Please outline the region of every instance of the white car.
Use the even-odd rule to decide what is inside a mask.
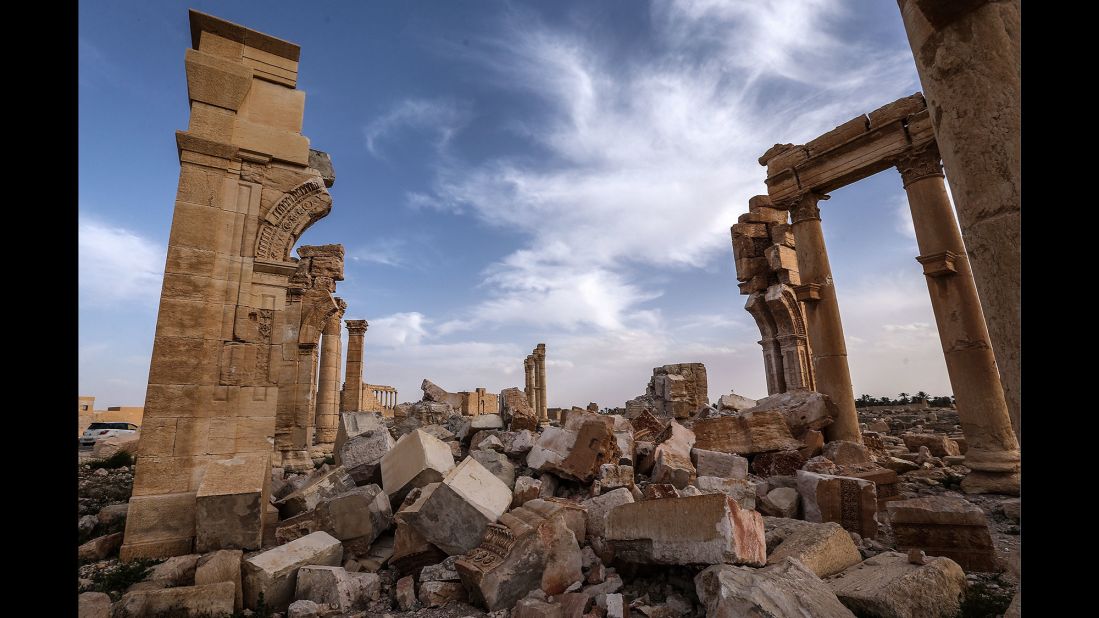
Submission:
[[[93,446],[99,440],[106,438],[132,434],[136,432],[139,428],[137,425],[125,422],[93,422],[83,433],[79,440],[80,446],[87,447]]]

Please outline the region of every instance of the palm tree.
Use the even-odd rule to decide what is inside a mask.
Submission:
[[[913,398],[914,401],[927,401],[931,395],[921,390],[914,395]]]
[[[907,393],[902,392],[898,394],[898,399],[902,404],[906,404],[909,403],[909,397]]]

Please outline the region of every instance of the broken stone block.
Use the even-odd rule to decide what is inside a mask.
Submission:
[[[96,522],[101,526],[108,527],[125,520],[128,512],[128,503],[117,504],[105,506],[101,508],[95,517]]]
[[[515,466],[509,460],[505,454],[491,450],[482,450],[471,451],[470,456],[477,461],[511,489],[515,486]]]
[[[680,497],[679,491],[672,484],[647,484],[642,490],[643,499],[648,500]]]
[[[429,542],[417,531],[410,525],[396,518],[396,528],[394,536],[394,546],[390,562],[398,577],[419,573],[423,567],[440,562],[446,558],[447,554]]]
[[[537,436],[533,431],[526,430],[515,432],[510,432],[501,440],[504,444],[504,453],[511,457],[523,457],[532,449],[536,441]]]
[[[299,489],[274,503],[283,518],[289,518],[313,509],[327,498],[335,496],[350,490],[356,486],[354,481],[342,466],[336,466]]]
[[[614,418],[583,412],[570,415],[564,428],[546,427],[527,457],[527,465],[535,470],[552,472],[561,477],[587,484],[592,482],[600,465],[607,463],[618,463],[620,454],[613,430]]]
[[[254,610],[258,607],[259,594],[263,594],[266,607],[279,611],[284,610],[289,604],[297,582],[297,574],[301,567],[310,565],[337,566],[342,563],[343,547],[339,540],[324,532],[319,531],[256,555],[243,561],[242,584],[245,607]]]
[[[373,432],[380,428],[385,429],[384,419],[381,414],[374,412],[340,412],[333,452],[334,457],[337,465],[343,465],[339,454],[344,444],[353,438],[366,432]]]
[[[117,552],[122,543],[124,533],[120,532],[95,538],[86,542],[78,547],[78,558],[81,562],[102,560]]]
[[[379,576],[372,573],[350,573],[341,567],[333,566],[308,565],[300,568],[297,575],[294,598],[300,600],[309,600],[330,608],[337,609],[344,614],[365,608],[369,600],[376,599],[380,596],[381,585]]]
[[[202,553],[223,549],[253,550],[262,547],[263,535],[263,518],[268,499],[270,467],[270,453],[239,454],[229,459],[209,462],[196,494],[195,513],[196,521],[195,550]]]
[[[803,458],[807,460],[822,454],[825,442],[823,434],[819,431],[815,430],[808,430],[796,438],[803,444],[802,448],[798,449]]]
[[[673,420],[661,436],[654,452],[654,464],[652,472],[652,483],[669,483],[681,490],[690,484],[697,474],[691,459],[691,453],[695,440],[695,433]]]
[[[806,460],[799,450],[788,450],[786,451],[776,451],[756,454],[753,458],[751,465],[752,472],[762,477],[768,477],[778,475],[787,476],[792,475],[805,464]]]
[[[706,608],[706,616],[733,618],[741,616],[800,616],[818,618],[854,618],[854,614],[844,607],[827,585],[810,570],[795,559],[787,559],[781,563],[761,569],[755,569],[718,564],[705,569],[695,577],[695,588],[699,599]]]
[[[862,561],[862,557],[848,532],[838,524],[829,522],[822,524],[810,524],[798,527],[787,535],[768,557],[768,564],[777,564],[788,558],[795,558],[819,577],[823,578],[839,572]]]
[[[396,585],[395,594],[398,607],[403,611],[408,612],[418,609],[419,605],[415,592],[415,580],[413,576],[409,575],[399,579]]]
[[[197,564],[200,557],[197,553],[188,555],[171,557],[152,568],[143,581],[132,584],[126,591],[145,590],[153,590],[181,586],[189,586],[195,584],[195,576]]]
[[[921,549],[929,556],[944,556],[958,563],[967,571],[997,571],[1001,570],[983,509],[963,499],[944,496],[929,496],[921,498],[888,502],[887,508],[898,550]]]
[[[541,481],[528,476],[521,476],[516,479],[511,507],[516,508],[528,501],[539,497],[541,488]]]
[[[708,476],[723,478],[747,479],[749,463],[747,459],[735,454],[712,451],[696,448],[692,448],[691,457],[699,477]]]
[[[519,600],[510,614],[511,618],[565,618],[564,609],[561,604],[554,603],[550,603],[542,599],[528,597]]]
[[[425,486],[439,481],[454,468],[454,459],[449,446],[424,431],[417,429],[403,436],[381,459],[382,486],[394,504],[399,504],[412,488]]]
[[[110,597],[106,593],[98,592],[84,592],[79,595],[78,600],[78,614],[79,618],[110,618],[112,603]]]
[[[796,489],[781,487],[770,490],[759,502],[761,512],[766,515],[785,518],[796,518],[799,508],[799,496]]]
[[[890,430],[890,425],[883,420],[876,420],[869,423],[867,427],[869,431],[880,433],[888,433]]]
[[[877,498],[879,503],[879,511],[883,509],[886,502],[899,499],[898,480],[897,472],[889,469],[875,469],[861,472],[849,472],[844,474],[848,477],[872,481],[875,485]]]
[[[757,406],[759,402],[739,395],[735,393],[731,393],[719,397],[717,408],[724,410],[741,411],[750,409]]]
[[[599,484],[600,492],[608,492],[620,488],[632,489],[635,485],[635,479],[633,466],[613,464],[604,464],[600,466],[596,481]]]
[[[707,564],[726,563],[762,566],[766,560],[763,520],[759,513],[742,508],[732,499],[722,494],[710,494],[700,496],[649,500],[621,505],[611,510],[606,520],[606,539],[612,542],[616,558],[629,562],[661,564]]]
[[[696,437],[695,447],[701,449],[743,455],[782,450],[792,450],[800,448],[802,444],[793,438],[781,414],[777,412],[758,412],[752,415],[726,416],[706,419],[696,422],[692,428]]]
[[[905,445],[910,451],[918,452],[921,446],[927,447],[931,454],[936,457],[942,457],[950,455],[960,455],[961,453],[957,442],[941,434],[928,434],[906,433],[901,436]]]
[[[847,531],[855,532],[864,538],[877,538],[877,498],[874,482],[855,478],[818,474],[799,469],[796,476],[798,492],[801,498],[804,516],[807,521],[819,523],[826,522],[837,522]]]
[[[635,441],[642,441],[653,442],[664,430],[666,426],[666,421],[660,419],[648,411],[643,411],[638,415],[629,421],[634,429],[633,437]]]
[[[916,463],[895,457],[889,457],[880,462],[881,465],[898,473],[903,473],[920,469],[920,466]]]
[[[371,484],[353,489],[322,502],[316,509],[316,515],[320,528],[341,541],[362,538],[362,542],[368,545],[392,525],[393,516],[389,499],[380,486]]]
[[[803,390],[794,390],[769,396],[758,401],[756,406],[743,411],[742,415],[753,415],[762,412],[775,412],[781,415],[791,434],[799,435],[808,430],[820,430],[830,425],[838,414],[838,410],[828,396],[818,392]]]
[[[426,566],[421,569],[417,580],[421,582],[432,581],[461,581],[455,567],[458,557],[452,556],[437,564]]]
[[[500,404],[505,416],[510,417],[510,430],[515,431],[526,430],[537,431],[539,423],[538,417],[528,401],[524,393],[519,388],[510,388],[500,391]]]
[[[478,450],[485,450],[494,451],[500,453],[504,452],[504,445],[496,435],[489,435],[483,439],[477,442],[475,449]],[[474,450],[472,446],[470,450]],[[479,432],[479,435],[483,432]]]
[[[303,599],[295,601],[288,606],[287,613],[287,618],[320,618],[321,614],[321,606],[310,600]]]
[[[622,594],[616,593],[605,595],[605,605],[607,618],[626,618],[627,614],[624,601]]]
[[[824,445],[823,456],[838,465],[859,464],[867,463],[871,462],[868,450],[864,445],[854,442],[849,441],[835,440]]]
[[[948,558],[941,557],[929,558],[924,565],[912,565],[904,554],[890,551],[879,554],[826,579],[827,584],[846,607],[862,616],[913,618],[944,618],[958,615],[966,584],[965,574],[960,566]]]
[[[739,479],[711,477],[699,476],[695,482],[695,486],[702,493],[720,493],[732,497],[743,509],[756,509],[756,491],[754,485],[747,480]],[[687,495],[684,491],[680,495]]]
[[[1000,505],[1004,515],[1016,524],[1020,523],[1021,517],[1021,500],[1018,498],[1010,498],[1002,501]]]
[[[582,581],[580,542],[586,538],[585,517],[582,507],[564,501],[535,499],[500,517],[499,523],[489,525],[480,545],[457,560],[456,569],[472,601],[493,611],[509,608],[531,591],[538,589],[550,595],[563,594],[573,583]]]
[[[131,434],[127,434],[109,437],[97,441],[93,447],[92,455],[95,459],[102,460],[108,459],[124,451],[136,456],[140,438],[140,430]]]
[[[336,465],[342,465],[357,485],[376,484],[381,483],[380,470],[381,459],[396,445],[382,418],[374,413],[345,413],[341,416],[355,418],[354,424],[346,431],[352,434],[342,443],[337,442],[334,454]],[[345,418],[347,425],[352,425],[351,421]]]
[[[233,583],[235,589],[234,604],[235,611],[243,610],[243,598],[241,578],[241,565],[244,551],[238,550],[219,550],[203,556],[197,561],[194,577],[195,586],[225,582]]]
[[[464,461],[448,473],[441,482],[424,487],[420,497],[414,504],[398,513],[397,518],[413,527],[428,541],[450,555],[465,553],[478,546],[488,524],[495,522],[510,506],[512,499],[511,489],[472,457],[467,457]]]
[[[546,473],[541,476],[540,479],[541,484],[538,498],[553,498],[559,485],[559,479],[552,474]]]
[[[122,618],[135,618],[162,615],[184,616],[220,616],[232,614],[234,610],[235,586],[228,581],[213,584],[127,592],[112,609],[112,616]]]
[[[503,420],[500,414],[490,413],[476,415],[470,419],[470,431],[489,429],[501,429],[505,426]]]
[[[605,536],[606,517],[611,510],[620,505],[634,502],[633,496],[629,489],[619,488],[596,496],[581,503],[586,507],[588,516],[587,531],[588,535],[601,537]]]
[[[420,583],[418,598],[419,602],[425,607],[440,607],[452,601],[465,602],[468,598],[467,592],[461,583],[457,581],[428,581]]]

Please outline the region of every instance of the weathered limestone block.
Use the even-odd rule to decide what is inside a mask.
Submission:
[[[527,597],[518,601],[510,614],[511,618],[565,618],[564,608],[562,604],[548,602],[545,600],[532,597]]]
[[[798,450],[806,460],[822,454],[825,442],[824,437],[822,432],[815,430],[807,430],[796,438],[804,445]]]
[[[201,553],[222,549],[254,550],[262,547],[263,533],[263,518],[268,499],[270,472],[270,453],[240,454],[232,458],[208,463],[196,496],[196,527],[195,550]]]
[[[717,409],[722,410],[742,411],[750,409],[758,405],[758,401],[747,398],[734,393],[730,393],[719,397]]]
[[[323,610],[320,605],[310,600],[303,599],[295,601],[288,606],[286,618],[321,618]]]
[[[441,607],[452,601],[464,602],[469,598],[463,584],[457,581],[427,581],[420,584],[418,599],[424,607]]]
[[[856,442],[839,440],[826,443],[823,450],[823,456],[832,461],[838,465],[861,464],[870,462],[870,456],[867,447]]]
[[[896,471],[889,469],[876,469],[860,472],[849,472],[844,475],[874,482],[879,506],[879,511],[883,508],[884,503],[890,501],[900,499],[898,485],[898,476]]]
[[[606,524],[606,537],[614,546],[616,558],[624,561],[660,564],[708,564],[725,563],[761,566],[766,562],[765,537],[762,516],[757,512],[741,508],[734,500],[721,493],[700,496],[643,501],[619,506],[610,511]]]
[[[535,499],[500,517],[500,522],[489,525],[480,545],[457,560],[456,568],[472,602],[494,611],[511,607],[532,590],[539,589],[548,595],[562,594],[571,584],[583,581],[579,543],[586,539],[585,517],[582,507],[563,501]]]
[[[667,421],[660,419],[647,410],[643,410],[629,421],[634,429],[633,437],[635,441],[645,441],[652,442],[663,432],[666,427]]]
[[[144,580],[133,584],[126,591],[151,590],[182,586],[189,586],[195,584],[195,575],[198,561],[201,556],[197,554],[170,557],[163,562],[154,566],[146,576]]]
[[[394,447],[395,443],[380,415],[373,413],[352,412],[341,414],[341,422],[333,453],[336,465],[342,465],[358,486],[380,482],[380,464],[382,457]]]
[[[591,483],[601,465],[605,463],[618,463],[620,454],[613,428],[614,418],[584,412],[570,415],[564,428],[546,427],[527,457],[527,466],[540,471],[548,471],[565,478],[583,483]]]
[[[112,603],[110,598],[106,593],[98,592],[84,592],[79,595],[78,600],[78,618],[111,618],[111,613]]]
[[[705,450],[745,455],[771,451],[798,449],[803,445],[793,438],[781,414],[777,412],[759,412],[751,415],[727,416],[706,419],[696,422],[692,428],[696,436],[696,447]]]
[[[788,558],[795,558],[819,577],[823,578],[839,572],[862,561],[862,557],[848,532],[838,524],[829,522],[821,524],[811,524],[799,527],[786,536],[768,556],[768,564],[777,564]]]
[[[501,429],[505,426],[501,414],[487,413],[485,414],[480,414],[470,419],[470,426],[472,431],[488,429]]]
[[[706,494],[719,493],[729,496],[745,509],[756,509],[756,490],[753,483],[743,479],[729,479],[716,477],[698,476],[693,485],[702,493]]]
[[[395,587],[395,596],[399,609],[406,612],[414,611],[419,609],[419,604],[415,594],[415,578],[410,575],[399,578]]]
[[[967,571],[1001,571],[984,512],[979,506],[962,499],[943,496],[930,496],[915,499],[891,501],[887,507],[898,550],[920,549],[930,556],[942,556],[952,559]]]
[[[437,564],[423,567],[417,579],[421,582],[434,581],[461,581],[455,566],[458,556],[452,556]]]
[[[600,492],[608,492],[620,488],[625,488],[631,491],[635,486],[635,477],[633,467],[628,465],[608,464],[601,465],[595,482],[598,483]]]
[[[528,401],[524,393],[519,388],[509,388],[501,391],[500,396],[501,407],[504,413],[510,420],[510,430],[515,431],[525,430],[538,431],[539,422],[537,414]]]
[[[233,583],[227,582],[153,590],[142,590],[126,593],[112,609],[112,616],[122,618],[136,618],[161,615],[170,612],[174,616],[192,616],[196,618],[204,616],[220,616],[232,614],[234,610],[235,587]]]
[[[297,576],[294,598],[300,600],[309,600],[332,609],[338,609],[340,613],[344,614],[365,608],[369,600],[379,598],[381,587],[379,575],[371,573],[350,573],[341,567],[313,565],[300,567]]]
[[[601,537],[605,536],[606,524],[606,519],[609,512],[619,505],[631,503],[635,501],[632,493],[627,488],[620,488],[599,495],[587,500],[582,503],[587,513],[587,533],[591,536]]]
[[[123,451],[133,454],[137,453],[141,432],[138,431],[132,434],[128,434],[106,438],[97,441],[93,447],[92,456],[97,459],[107,459]]]
[[[426,540],[414,527],[396,518],[396,528],[394,536],[394,547],[390,562],[398,577],[403,577],[409,574],[419,573],[423,567],[437,563],[447,558],[447,554],[437,547]],[[422,491],[416,488],[416,492]]]
[[[528,501],[539,497],[542,483],[541,481],[527,476],[521,476],[516,479],[511,507],[513,509],[521,506]]]
[[[78,560],[83,561],[95,561],[102,560],[115,553],[121,545],[123,540],[123,533],[116,533],[99,537],[88,541],[78,547]]]
[[[697,475],[724,478],[747,479],[749,463],[747,459],[736,454],[713,451],[697,448],[693,448],[691,452],[691,459],[695,466]]]
[[[243,562],[242,581],[245,607],[256,610],[261,592],[264,597],[265,606],[276,611],[282,611],[288,606],[296,587],[298,570],[302,567],[311,565],[338,566],[342,563],[343,547],[339,540],[324,532],[319,531],[249,558]]]
[[[654,464],[651,477],[653,483],[670,483],[681,489],[690,484],[697,474],[691,459],[691,451],[695,442],[695,433],[672,420],[667,428],[661,436],[661,440],[654,450]]]
[[[477,547],[489,523],[495,523],[511,504],[512,494],[510,488],[472,457],[467,457],[464,461],[448,473],[441,482],[424,487],[418,500],[411,506],[398,512],[397,518],[413,527],[429,542],[437,546],[449,555],[465,553]]]
[[[470,457],[476,460],[511,489],[515,486],[515,467],[505,454],[490,450],[476,450],[470,452]]]
[[[798,515],[800,499],[796,489],[784,487],[779,487],[769,491],[766,495],[762,497],[759,503],[759,511],[765,515],[784,518],[794,518]]]
[[[781,563],[761,569],[755,569],[718,564],[705,569],[695,577],[696,594],[706,608],[706,616],[716,618],[737,618],[743,616],[800,616],[818,618],[854,618],[854,614],[844,607],[828,586],[809,569],[795,559],[787,559]]]
[[[876,538],[878,531],[876,516],[877,510],[877,500],[874,482],[855,478],[818,474],[801,470],[796,475],[798,492],[801,498],[805,520],[812,522],[837,522],[845,529],[866,538]]]
[[[678,490],[672,484],[647,484],[642,489],[642,495],[644,500],[649,500],[680,497]]]
[[[633,426],[628,419],[620,415],[609,415],[609,418],[613,419],[613,425],[612,430],[619,453],[617,464],[623,465],[632,466],[635,458],[636,442],[634,438],[634,431]]]
[[[786,476],[792,475],[807,462],[804,456],[799,450],[788,450],[786,451],[772,451],[755,455],[752,460],[751,469],[757,476],[768,477],[777,475]]]
[[[454,459],[449,446],[426,432],[418,429],[403,436],[382,458],[381,463],[382,485],[393,504],[399,504],[412,488],[425,486],[442,480],[444,476],[454,468]]]
[[[454,408],[460,408],[462,401],[461,395],[456,393],[450,393],[426,379],[424,379],[421,386],[424,401],[443,403],[448,404]]]
[[[312,510],[324,500],[350,490],[356,486],[354,481],[342,466],[337,466],[317,477],[300,489],[275,502],[282,517],[287,518]]]
[[[373,484],[355,488],[322,502],[316,509],[316,515],[320,528],[340,540],[362,539],[361,542],[368,545],[392,525],[393,517],[391,506],[388,496],[379,486]]]
[[[793,390],[768,396],[758,401],[756,406],[743,411],[744,415],[752,415],[762,412],[777,412],[781,414],[792,435],[799,435],[808,429],[819,430],[831,424],[838,413],[838,409],[828,396],[818,392],[803,390]]]
[[[537,434],[528,430],[523,430],[516,432],[508,432],[501,437],[501,441],[504,445],[504,453],[511,457],[524,457],[533,447],[537,438]]]
[[[940,557],[928,558],[923,565],[911,564],[906,555],[898,552],[883,552],[826,579],[826,583],[847,607],[859,615],[883,618],[943,618],[957,616],[966,585],[965,574],[959,565],[948,558]]]
[[[234,612],[243,609],[243,595],[241,577],[241,565],[243,557],[243,550],[221,550],[202,556],[197,562],[194,577],[194,585],[199,586],[224,582],[228,582],[234,584]]]
[[[918,452],[921,446],[927,447],[933,456],[937,457],[954,456],[962,454],[957,442],[942,434],[921,434],[907,433],[901,436],[905,445],[911,452]]]

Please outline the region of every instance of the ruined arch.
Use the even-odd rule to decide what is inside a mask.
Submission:
[[[315,175],[285,193],[261,219],[255,246],[255,255],[256,259],[284,262],[292,261],[290,255],[294,245],[307,228],[328,214],[332,207],[332,200],[321,177]]]

